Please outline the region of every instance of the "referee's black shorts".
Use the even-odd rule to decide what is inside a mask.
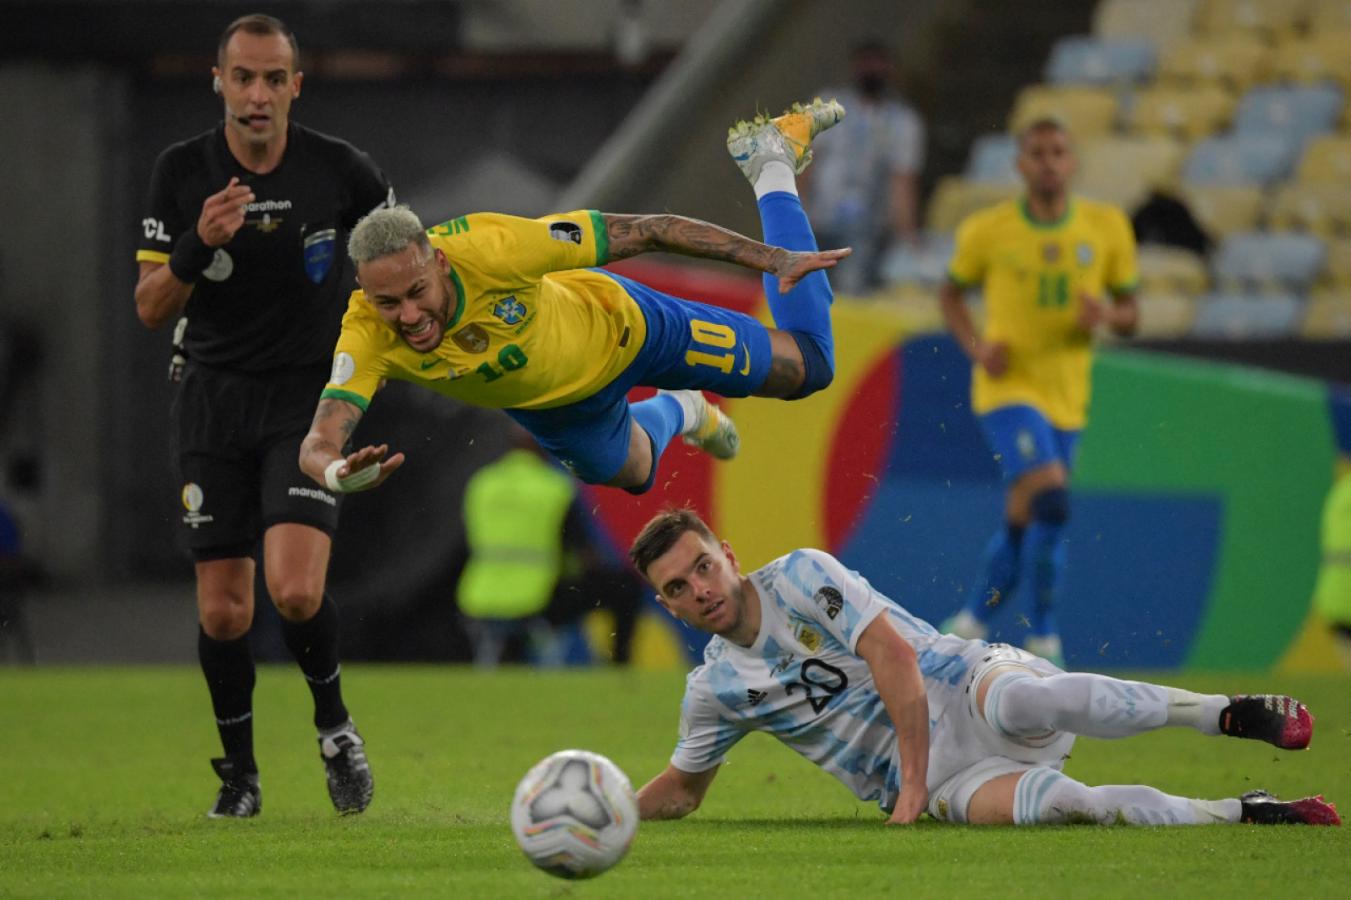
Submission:
[[[328,377],[328,367],[253,375],[219,370],[189,361],[172,404],[173,450],[181,486],[181,537],[196,561],[249,556],[263,530],[282,522],[306,524],[333,535],[338,521],[340,498],[303,475],[298,465],[300,445],[308,431],[318,399]]]

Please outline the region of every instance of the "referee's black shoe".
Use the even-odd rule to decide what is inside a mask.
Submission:
[[[258,815],[262,808],[259,778],[256,771],[246,771],[244,761],[233,757],[211,759],[211,764],[222,783],[215,802],[207,814],[209,818],[246,818]]]
[[[323,733],[318,737],[322,759],[326,768],[328,791],[333,804],[338,813],[344,815],[359,813],[365,810],[371,801],[374,790],[373,778],[364,748],[364,742],[350,719],[346,723],[331,731]]]

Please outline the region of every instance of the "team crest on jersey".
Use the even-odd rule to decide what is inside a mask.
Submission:
[[[820,633],[806,624],[799,624],[795,632],[795,636],[799,643],[803,645],[808,651],[814,653],[818,651],[822,644],[822,637]]]
[[[1061,248],[1059,244],[1054,242],[1043,244],[1043,258],[1046,263],[1054,263],[1058,261],[1061,255]]]
[[[581,245],[583,237],[583,232],[580,226],[569,221],[552,222],[549,227],[549,236],[556,240]]]
[[[1089,242],[1081,242],[1076,245],[1075,252],[1077,261],[1080,266],[1087,267],[1093,262],[1094,256],[1094,248]]]
[[[487,332],[479,325],[472,323],[452,334],[452,340],[462,349],[471,354],[484,353],[489,347],[489,338]]]
[[[313,283],[318,284],[323,282],[332,268],[335,257],[336,237],[336,230],[331,228],[318,231],[305,237],[303,243],[303,255],[306,274]]]
[[[837,617],[843,606],[843,598],[841,592],[832,586],[827,585],[819,589],[814,596],[815,602],[823,608],[828,618],[833,620]]]
[[[508,296],[497,302],[492,311],[493,315],[508,325],[515,325],[524,318],[527,310],[525,306],[513,296]]]

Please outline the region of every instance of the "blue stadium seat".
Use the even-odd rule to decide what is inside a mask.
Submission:
[[[1238,294],[1212,294],[1202,299],[1191,333],[1192,337],[1212,339],[1245,340],[1289,337],[1297,331],[1301,319],[1302,303],[1296,296],[1290,294],[1262,296]]]
[[[947,233],[926,232],[918,246],[899,243],[893,246],[884,257],[881,264],[881,274],[884,281],[890,284],[915,284],[933,287],[946,281],[948,267],[955,247],[954,235]]]
[[[1288,178],[1302,148],[1302,142],[1292,135],[1278,134],[1239,134],[1207,139],[1196,145],[1184,165],[1183,178],[1188,183],[1202,185],[1265,185]]]
[[[1343,100],[1341,89],[1332,83],[1306,86],[1265,86],[1252,88],[1241,99],[1234,120],[1234,133],[1239,134],[1269,134],[1273,132],[1291,134],[1303,141],[1314,135],[1333,130],[1341,113]]]
[[[1326,246],[1322,240],[1307,234],[1249,232],[1232,235],[1222,243],[1213,261],[1216,280],[1228,288],[1306,291],[1319,276],[1327,254]]]
[[[1019,178],[1015,165],[1017,153],[1017,145],[1015,136],[1003,134],[990,134],[981,136],[973,143],[965,173],[967,180],[990,183],[1004,183],[1017,182]]]
[[[1107,85],[1143,82],[1151,77],[1155,67],[1157,51],[1153,42],[1141,39],[1110,39],[1076,36],[1061,39],[1054,45],[1046,70],[1046,81],[1060,85]]]

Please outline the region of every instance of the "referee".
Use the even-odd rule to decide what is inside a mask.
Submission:
[[[179,382],[172,410],[174,451],[182,486],[182,536],[195,561],[199,622],[198,649],[225,755],[211,762],[222,783],[210,817],[249,817],[262,810],[253,744],[252,703],[255,669],[247,638],[254,612],[254,551],[261,533],[266,587],[282,618],[283,637],[309,684],[330,797],[339,814],[364,811],[373,795],[373,781],[361,738],[341,697],[338,608],[324,589],[339,499],[311,483],[295,465],[315,400],[325,383],[350,280],[343,251],[347,232],[364,213],[393,202],[392,188],[369,157],[349,144],[288,121],[290,108],[302,89],[298,44],[285,23],[256,13],[233,21],[220,37],[212,87],[225,106],[223,124],[164,150],[155,164],[139,237],[136,312],[147,328],[159,328],[178,318],[171,378]]]

